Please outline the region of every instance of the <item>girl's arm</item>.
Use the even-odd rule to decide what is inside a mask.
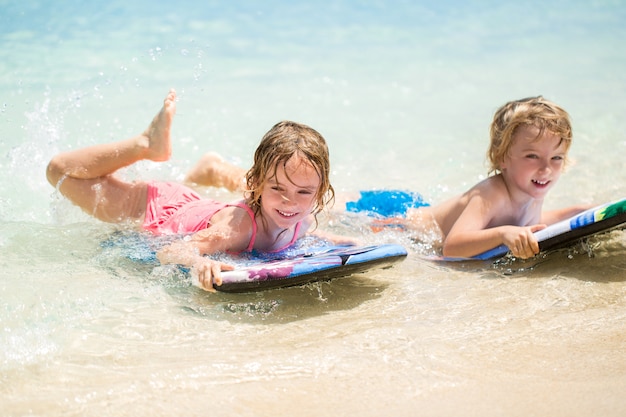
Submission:
[[[192,236],[190,240],[182,240],[176,241],[158,251],[157,258],[161,264],[175,264],[189,267],[193,276],[197,276],[199,283],[203,289],[213,292],[213,282],[216,285],[221,285],[221,271],[233,270],[234,266],[205,257],[204,254],[210,254],[218,251],[209,251],[200,248],[206,248],[206,243],[199,240],[197,234]]]
[[[351,237],[339,235],[325,231],[317,230],[308,234],[330,241],[333,245],[358,245],[362,243],[358,238]]]
[[[312,231],[308,231],[315,223],[315,218],[312,214],[303,221],[300,230],[298,238],[308,235],[314,236],[322,239],[330,241],[333,245],[357,245],[361,243],[359,239],[351,237],[336,234],[326,231],[320,230],[316,228]]]
[[[231,217],[227,217],[221,221],[214,223],[209,227],[181,240],[176,241],[164,247],[157,252],[157,258],[163,264],[176,264],[188,267],[192,270],[192,274],[197,277],[202,288],[208,291],[214,291],[213,284],[221,286],[221,271],[233,270],[235,266],[203,256],[227,251],[238,252],[246,249],[250,238],[251,228],[246,226],[245,218],[239,222],[233,222]],[[234,229],[229,225],[233,223],[241,225],[238,229]]]

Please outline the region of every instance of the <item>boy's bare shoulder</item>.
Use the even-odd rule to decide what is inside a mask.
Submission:
[[[498,217],[498,213],[510,210],[510,196],[505,183],[500,175],[495,175],[487,178],[478,183],[461,196],[457,204],[464,207],[472,206],[476,210],[480,210],[485,216],[492,217]]]
[[[501,175],[497,173],[497,175],[490,176],[476,184],[472,189],[476,189],[482,192],[490,193],[494,192],[498,193],[506,190],[506,186],[504,181]]]
[[[471,200],[476,198],[484,201],[499,200],[508,193],[505,183],[500,175],[494,175],[483,180],[476,184],[460,196],[458,197],[467,203]]]

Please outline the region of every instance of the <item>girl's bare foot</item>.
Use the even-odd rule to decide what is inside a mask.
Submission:
[[[162,108],[152,121],[150,125],[142,135],[144,137],[148,139],[148,152],[145,158],[155,161],[163,161],[168,160],[171,155],[171,139],[170,134],[171,126],[176,110],[176,93],[174,89],[171,89],[166,97]]]

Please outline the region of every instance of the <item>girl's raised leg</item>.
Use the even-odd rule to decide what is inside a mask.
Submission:
[[[128,220],[140,220],[145,212],[147,186],[145,182],[125,182],[112,175],[118,170],[141,160],[165,161],[171,156],[171,140],[170,135],[171,125],[176,109],[175,101],[176,95],[175,90],[170,90],[159,113],[155,117],[147,129],[140,135],[118,142],[91,146],[83,149],[61,153],[52,159],[47,168],[47,177],[49,182],[71,201],[89,214],[103,221],[116,223]]]

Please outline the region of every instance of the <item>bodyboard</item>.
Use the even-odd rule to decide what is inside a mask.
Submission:
[[[325,281],[377,269],[388,268],[401,261],[408,255],[405,248],[399,245],[391,244],[366,246],[332,246],[324,248],[318,248],[314,251],[271,261],[258,260],[249,265],[239,266],[234,271],[222,271],[222,286],[214,286],[217,291],[234,293],[241,292],[249,292],[301,285],[318,281]]]
[[[540,251],[554,250],[573,245],[581,239],[613,230],[626,228],[626,198],[597,206],[534,233],[539,244]],[[483,260],[491,260],[505,255],[510,251],[504,244],[470,258],[458,258],[442,257],[437,260],[452,261]]]

